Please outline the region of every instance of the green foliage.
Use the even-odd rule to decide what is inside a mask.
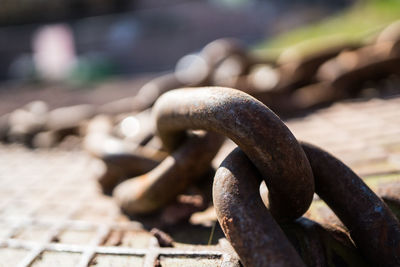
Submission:
[[[338,42],[340,43],[361,42],[368,40],[383,28],[393,21],[400,19],[400,0],[365,0],[358,2],[353,6],[333,16],[316,23],[296,29],[292,31],[282,34],[255,47],[255,52],[262,56],[273,56],[278,54],[286,48],[295,46],[305,53],[311,52],[319,47]]]

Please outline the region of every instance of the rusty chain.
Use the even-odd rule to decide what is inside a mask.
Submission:
[[[224,161],[218,170],[214,179],[213,198],[219,221],[225,233],[246,266],[272,266],[277,263],[281,266],[299,266],[298,256],[293,256],[293,249],[283,233],[261,201],[259,193],[260,173],[240,149],[235,149]],[[400,227],[398,221],[383,202],[346,166],[338,160],[320,149],[307,144],[301,144],[311,164],[315,178],[316,192],[335,212],[347,227],[354,242],[365,258],[371,260],[377,266],[395,266],[399,265],[400,237]],[[349,255],[342,252],[336,248],[332,248],[336,255],[336,259],[349,263]],[[349,266],[365,265],[365,261],[353,255],[357,259],[351,259],[355,265]],[[312,253],[318,257],[317,253],[310,251],[302,252],[302,256]],[[292,233],[285,231],[289,239],[294,237]],[[284,255],[292,255],[288,257]]]
[[[215,156],[223,142],[223,138],[213,133],[208,133],[202,136],[196,135],[190,136],[183,144],[166,158],[156,167],[147,173],[123,182],[116,187],[113,191],[113,195],[124,211],[130,214],[150,213],[160,209],[176,197],[180,193],[181,193],[191,184],[195,181],[208,173],[211,167],[210,163]]]
[[[237,143],[244,152],[237,151],[228,156],[216,173],[213,190],[214,203],[220,223],[226,235],[246,266],[257,266],[279,264],[283,266],[300,266],[304,264],[301,258],[309,264],[305,255],[312,255],[323,261],[329,260],[309,248],[299,256],[290,241],[296,238],[287,228],[296,227],[309,232],[311,223],[316,234],[331,236],[332,233],[320,226],[301,219],[293,227],[293,220],[301,216],[309,207],[314,191],[324,200],[345,224],[356,246],[352,245],[352,241],[345,237],[347,245],[341,242],[331,248],[331,253],[335,253],[337,259],[365,263],[364,259],[360,258],[358,250],[366,258],[377,264],[384,266],[395,266],[399,263],[400,235],[399,222],[383,202],[345,165],[325,152],[308,144],[299,144],[281,120],[263,104],[245,93],[229,88],[210,88],[205,88],[173,90],[160,97],[153,108],[153,115],[156,121],[157,131],[167,151],[175,151],[159,165],[148,173],[125,181],[115,188],[113,194],[123,209],[130,214],[150,213],[161,208],[208,170],[212,159],[222,143],[222,137],[214,134],[201,137],[186,133],[187,129],[201,129],[210,130],[227,136]],[[265,180],[269,188],[269,207],[272,217],[265,207],[259,194],[260,176]],[[283,227],[283,231],[279,228],[279,224]],[[180,99],[178,104],[174,99]]]
[[[263,175],[266,182],[272,189],[269,194],[271,212],[278,218],[282,220],[296,218],[305,212],[311,203],[314,191],[314,183],[310,167],[305,155],[294,137],[289,130],[272,111],[265,107],[262,103],[250,96],[240,91],[226,88],[204,88],[200,89],[182,89],[169,92],[160,97],[153,108],[158,133],[168,152],[175,148],[180,141],[186,129],[202,129],[214,131],[229,137],[247,153]],[[274,158],[283,159],[273,164],[272,162]],[[290,183],[291,187],[283,186]],[[179,103],[172,100],[179,99]],[[287,169],[288,163],[291,167]]]
[[[90,122],[96,130],[87,132],[85,139],[85,148],[104,161],[106,170],[99,180],[104,192],[111,193],[127,214],[150,213],[161,209],[191,184],[213,172],[211,162],[227,136],[239,146],[228,155],[216,172],[213,187],[213,201],[221,227],[245,266],[339,266],[343,263],[353,266],[400,266],[400,226],[398,220],[383,201],[346,165],[326,152],[309,144],[299,143],[282,121],[264,103],[286,107],[307,108],[325,101],[333,101],[354,93],[350,88],[373,74],[377,76],[396,73],[400,58],[400,40],[380,37],[380,42],[360,48],[352,44],[334,48],[294,65],[282,64],[274,69],[263,68],[280,76],[275,84],[264,84],[260,87],[254,79],[259,70],[250,68],[258,62],[246,54],[240,45],[228,40],[220,40],[205,47],[200,54],[210,67],[194,82],[187,82],[185,75],[198,72],[199,65],[191,65],[192,71],[166,74],[145,85],[136,97],[110,103],[97,108],[87,105],[57,109],[47,113],[47,108],[40,103],[26,106],[23,110],[0,118],[0,133],[9,132],[14,139],[25,139],[27,133],[39,140],[50,134],[64,135],[71,131],[78,132],[78,123],[99,113],[116,114],[129,110],[134,105],[137,110],[148,108],[156,101],[152,113],[157,133],[165,150],[143,146],[157,138],[150,127],[137,141],[138,145],[133,145],[113,137],[112,122],[98,117]],[[345,225],[345,230],[333,229],[302,217],[309,207],[315,193],[324,200]],[[171,90],[179,87],[207,85],[230,85],[243,91],[219,87]],[[9,127],[9,121],[19,121],[22,115],[29,115],[24,129]],[[258,188],[263,180],[268,185],[268,203],[264,204]],[[238,73],[224,76],[226,66],[233,63],[241,67]],[[311,82],[310,76],[317,77],[319,82],[302,87]],[[349,68],[347,63],[355,58],[357,64]],[[317,93],[317,99],[309,100],[307,95]],[[206,130],[211,132],[194,132],[189,130]],[[256,96],[259,101],[246,93]],[[112,147],[102,145],[112,143]],[[305,240],[307,245],[299,244]]]
[[[155,103],[154,112],[158,134],[169,152],[179,145],[187,129],[204,129],[214,131],[225,135],[232,139],[245,153],[233,152],[224,162],[216,173],[213,190],[214,203],[219,221],[226,235],[246,266],[272,266],[277,263],[281,266],[302,266],[301,261],[263,204],[257,190],[260,182],[259,176],[266,180],[269,190],[269,208],[273,217],[280,222],[296,219],[308,209],[314,190],[315,180],[315,191],[332,209],[344,223],[357,247],[366,258],[379,265],[386,266],[397,266],[400,262],[400,229],[399,222],[384,203],[364,184],[360,178],[341,162],[320,149],[307,144],[300,146],[280,119],[263,104],[242,92],[227,88],[202,88],[198,89],[178,89],[165,94]],[[251,161],[245,165],[245,154]],[[172,99],[181,99],[178,104]],[[254,165],[251,172],[250,162]]]
[[[302,147],[306,154],[312,168],[316,184],[315,191],[328,205],[337,215],[348,229],[352,239],[365,256],[376,264],[386,266],[395,266],[400,264],[400,227],[399,222],[384,202],[348,167],[339,160],[321,149],[311,145],[303,143]]]

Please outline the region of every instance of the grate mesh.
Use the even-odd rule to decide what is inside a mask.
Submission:
[[[235,254],[226,250],[223,242],[213,246],[183,245],[173,248],[159,247],[157,240],[138,222],[130,221],[122,215],[112,199],[101,194],[95,180],[96,166],[89,156],[78,150],[68,151],[56,149],[52,150],[28,150],[18,146],[0,146],[0,266],[169,266],[231,266],[238,262]],[[302,118],[289,120],[287,124],[299,140],[309,141],[326,149],[344,161],[372,185],[388,183],[400,185],[400,117],[398,113],[400,105],[400,97],[385,100],[379,99],[356,102],[342,102]]]
[[[203,247],[199,246],[183,246],[179,248],[161,248],[153,235],[143,229],[140,223],[128,221],[125,217],[121,215],[115,203],[109,198],[101,195],[94,179],[94,168],[93,163],[87,155],[79,151],[30,151],[17,146],[2,146],[0,154],[0,227],[0,266],[109,266],[113,263],[119,266],[153,266],[160,256],[166,256],[178,260],[184,258],[197,259],[214,263],[223,264],[225,252],[218,246]],[[112,242],[118,234],[120,241]],[[117,242],[118,246],[112,244]]]

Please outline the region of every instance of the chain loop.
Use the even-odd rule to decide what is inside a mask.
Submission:
[[[213,189],[213,201],[219,222],[227,238],[239,256],[244,266],[305,266],[300,257],[263,203],[259,194],[259,188],[261,181],[259,172],[244,153],[238,147],[227,156],[217,171],[214,178]]]
[[[377,265],[384,266],[400,266],[400,223],[387,206],[352,170],[339,160],[321,149],[309,144],[303,143],[302,146],[308,158],[312,168],[315,180],[315,188],[316,192],[328,205],[340,219],[348,229],[353,240],[364,256],[372,261]]]
[[[113,196],[125,212],[129,214],[144,214],[153,212],[158,210],[170,202],[180,193],[185,190],[188,186],[208,172],[211,167],[210,163],[220,148],[224,140],[223,137],[214,133],[207,133],[201,136],[199,135],[192,135],[179,146],[171,155],[166,158],[156,167],[147,173],[143,175],[126,180],[117,186],[113,191]]]
[[[232,244],[245,266],[273,266],[278,263],[282,266],[298,266],[297,257],[289,256],[296,263],[288,262],[282,255],[291,255],[291,249],[287,249],[288,242],[281,232],[265,207],[261,203],[261,199],[258,188],[261,181],[258,172],[240,149],[236,149],[226,158],[217,171],[214,180],[213,197],[218,219],[228,239]],[[378,266],[398,266],[400,262],[400,226],[398,221],[386,205],[366,186],[362,180],[343,163],[319,148],[303,142],[302,146],[311,164],[315,179],[316,193],[327,203],[343,222],[348,229],[352,238],[364,257],[368,259]]]
[[[258,168],[270,189],[269,195],[271,213],[279,220],[291,220],[299,217],[307,210],[312,200],[314,189],[314,184],[311,169],[306,156],[295,138],[289,130],[275,114],[263,104],[254,98],[240,91],[230,88],[210,87],[195,89],[180,89],[171,91],[165,94],[158,99],[153,109],[158,133],[165,147],[169,151],[173,150],[184,136],[186,129],[202,129],[214,131],[230,138],[239,145],[249,158]]]

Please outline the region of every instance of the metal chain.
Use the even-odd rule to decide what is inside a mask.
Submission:
[[[97,114],[115,115],[124,112],[149,108],[154,104],[152,112],[157,133],[165,150],[144,146],[156,138],[153,127],[149,127],[134,145],[113,137],[113,122],[97,117],[87,125],[87,131],[84,143],[86,149],[104,161],[106,172],[98,179],[104,192],[112,194],[127,214],[151,213],[162,208],[191,184],[212,172],[211,162],[227,136],[240,146],[228,155],[215,174],[213,189],[213,200],[221,227],[245,266],[366,266],[400,266],[400,228],[398,220],[383,201],[346,165],[321,149],[305,143],[299,143],[282,121],[264,103],[280,110],[283,114],[301,110],[354,95],[365,80],[398,72],[400,57],[400,39],[379,36],[377,42],[363,47],[352,44],[332,48],[296,62],[282,62],[277,66],[253,58],[237,43],[231,40],[218,40],[206,46],[199,54],[204,65],[192,64],[185,71],[179,70],[159,77],[146,84],[136,96],[97,107],[85,105],[50,110],[42,103],[34,103],[0,118],[0,139],[14,140],[33,145],[52,138],[57,141],[67,134],[79,132],[81,123]],[[302,217],[309,207],[315,192],[324,200],[348,229],[330,228]],[[263,180],[268,186],[268,206],[264,204],[259,192],[259,186]],[[241,90],[219,87],[171,90],[180,87],[205,85],[231,86]],[[275,82],[258,80],[260,76],[275,77]],[[187,132],[200,129],[210,131],[210,133]],[[237,69],[237,72],[226,75],[226,70]],[[237,68],[230,68],[233,63]]]
[[[363,182],[359,177],[340,161],[320,149],[308,144],[299,145],[281,120],[263,104],[245,93],[229,88],[199,88],[174,90],[165,94],[157,101],[153,110],[159,136],[168,150],[174,150],[187,129],[206,129],[226,135],[238,144],[243,152],[233,152],[222,164],[214,179],[213,196],[218,219],[225,234],[246,266],[303,266],[302,261],[274,219],[281,223],[296,219],[308,209],[314,190],[315,180],[315,191],[333,210],[346,226],[357,248],[364,257],[377,265],[394,266],[400,264],[400,226],[398,221],[386,205]],[[262,202],[258,189],[261,180],[258,176],[262,177],[268,185],[271,216]],[[249,159],[246,167],[244,156]],[[181,99],[176,105],[173,99]],[[310,166],[313,174],[309,174]]]
[[[230,138],[243,149],[262,174],[265,181],[273,190],[270,191],[270,209],[276,218],[283,221],[299,217],[307,210],[312,200],[314,189],[314,183],[310,166],[303,151],[293,135],[275,114],[259,101],[252,97],[240,91],[228,88],[210,88],[184,89],[174,90],[165,94],[158,99],[153,109],[154,116],[156,120],[158,134],[167,150],[171,150],[177,145],[187,129],[201,129],[214,131]],[[179,103],[172,100],[179,99]]]

